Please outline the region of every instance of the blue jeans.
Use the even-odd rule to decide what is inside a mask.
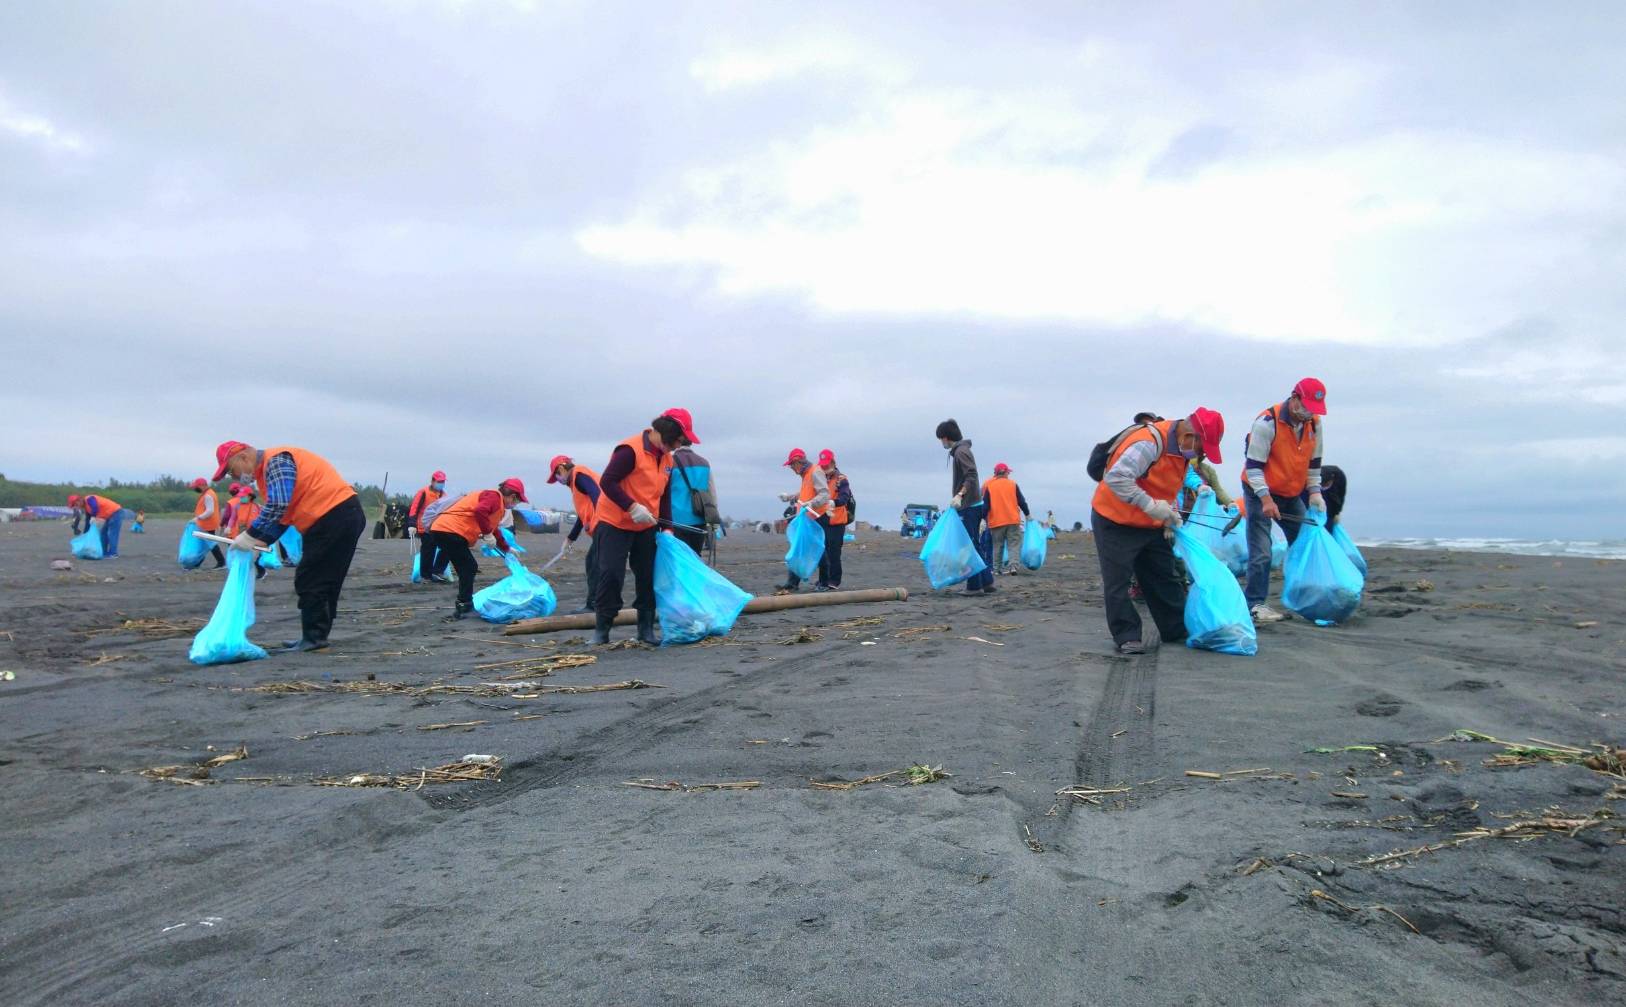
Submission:
[[[965,583],[967,591],[979,591],[994,584],[991,542],[983,539],[981,535],[981,525],[984,519],[984,506],[980,502],[973,505],[963,506],[958,513],[971,539],[976,545],[978,553],[985,563],[985,570],[969,578]]]
[[[118,555],[118,547],[121,528],[127,512],[122,507],[106,519],[101,531],[101,540],[104,558]]]
[[[1245,598],[1250,608],[1265,602],[1270,586],[1272,535],[1271,520],[1262,513],[1262,501],[1249,489],[1246,522],[1248,556]],[[1272,495],[1272,499],[1285,518],[1303,517],[1308,509],[1301,498]],[[1300,522],[1288,520],[1279,522],[1290,545],[1295,540],[1302,526]]]

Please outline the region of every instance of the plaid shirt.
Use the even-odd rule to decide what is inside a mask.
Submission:
[[[280,453],[270,457],[265,463],[265,485],[261,486],[264,501],[259,515],[249,528],[248,533],[255,538],[268,544],[275,542],[287,529],[280,519],[290,503],[297,476],[295,462],[289,453]]]

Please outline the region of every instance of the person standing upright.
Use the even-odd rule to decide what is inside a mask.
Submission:
[[[671,468],[671,452],[686,439],[693,444],[701,443],[691,424],[683,424],[673,415],[686,411],[670,410],[655,418],[644,431],[626,439],[615,448],[602,474],[596,517],[595,543],[599,562],[599,580],[595,608],[596,621],[593,644],[608,644],[609,634],[622,605],[626,573],[630,564],[636,585],[633,606],[637,613],[637,640],[650,646],[660,642],[654,631],[655,618],[654,575],[657,522],[670,519],[667,491]]]
[[[601,493],[598,472],[577,464],[568,456],[560,455],[554,457],[550,463],[549,483],[560,483],[567,487],[571,494],[576,520],[561,547],[561,555],[568,554],[584,531],[588,534],[589,545],[585,558],[584,570],[587,588],[586,600],[579,612],[586,612],[595,610],[599,574],[597,561],[596,510]]]
[[[1325,513],[1321,467],[1324,443],[1322,417],[1326,416],[1326,388],[1320,380],[1306,377],[1297,383],[1286,400],[1263,410],[1255,420],[1246,442],[1246,463],[1243,488],[1249,499],[1246,511],[1246,532],[1249,550],[1245,596],[1255,623],[1279,622],[1287,617],[1265,604],[1270,589],[1271,559],[1271,521],[1281,526],[1289,544],[1296,540],[1308,507]]]
[[[446,473],[438,470],[433,472],[428,483],[414,494],[408,509],[405,525],[407,537],[417,539],[418,525],[428,507],[440,500],[445,494]],[[416,543],[412,550],[415,555],[418,551]]]
[[[672,453],[672,472],[668,487],[668,506],[673,524],[687,526],[673,528],[673,534],[698,554],[702,554],[707,541],[719,519],[714,475],[708,461],[693,450],[692,444],[685,439]],[[672,410],[673,418],[686,427],[692,423],[685,410]]]
[[[956,421],[951,418],[938,424],[935,432],[940,443],[949,453],[952,469],[950,506],[955,509],[967,532],[985,563],[985,569],[966,581],[966,593],[995,593],[993,579],[993,558],[981,539],[981,527],[986,517],[986,510],[982,502],[977,468],[970,440],[964,437]]]
[[[191,487],[198,495],[193,518],[197,530],[212,534],[220,534],[222,527],[222,515],[217,493],[207,480],[201,477],[194,480]],[[225,558],[219,544],[212,544],[210,551],[215,560],[215,570],[225,566]]]
[[[825,523],[825,552],[819,567],[819,579],[815,587],[816,592],[840,589],[843,577],[843,564],[842,555],[847,528],[854,508],[854,500],[848,479],[837,466],[833,451],[824,448],[818,456],[818,467],[824,474],[831,500]]]
[[[1024,519],[1030,516],[1029,508],[1018,484],[1010,477],[1011,469],[1005,462],[995,464],[993,477],[982,485],[982,500],[991,537],[991,556],[997,559],[1003,555],[1011,557],[1002,570],[1003,574],[1012,575],[1017,572],[1023,537]]]
[[[356,491],[325,458],[304,449],[288,446],[259,450],[241,441],[223,441],[217,448],[216,482],[228,472],[239,478],[251,477],[264,493],[264,503],[254,522],[233,539],[232,548],[251,552],[258,544],[273,545],[291,525],[303,537],[303,554],[295,570],[294,585],[301,617],[301,639],[285,642],[285,651],[313,651],[327,648],[342,588],[367,521]]]
[[[800,448],[792,448],[782,466],[787,467],[801,480],[799,490],[779,494],[780,500],[792,504],[787,513],[794,520],[798,510],[805,510],[827,535],[829,524],[830,494],[828,479],[823,469],[810,463],[805,451]],[[787,581],[776,587],[776,593],[787,593],[797,591],[802,580],[796,574],[787,572]]]

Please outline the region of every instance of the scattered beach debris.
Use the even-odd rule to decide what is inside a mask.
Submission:
[[[147,639],[159,639],[177,636],[196,634],[205,624],[205,620],[198,618],[176,619],[148,618],[124,619],[117,627],[106,627],[80,631],[87,636],[93,636],[126,632],[133,632]]]
[[[71,562],[66,560],[55,560],[51,562],[50,567],[53,571],[71,571],[73,567]]]
[[[362,773],[343,776],[318,777],[307,781],[314,785],[326,787],[390,787],[398,789],[417,789],[430,784],[490,781],[500,779],[501,757],[488,755],[469,755],[458,761],[405,774]],[[245,778],[242,782],[267,782],[276,778]]]
[[[1381,752],[1380,746],[1367,744],[1358,744],[1342,746],[1324,746],[1305,749],[1305,754],[1333,754],[1358,751],[1371,752]]]
[[[1543,763],[1574,764],[1608,776],[1626,779],[1626,748],[1596,743],[1586,748],[1534,737],[1526,739],[1526,743],[1508,742],[1483,733],[1466,729],[1460,729],[1445,738],[1436,739],[1436,744],[1448,741],[1489,743],[1503,746],[1503,751],[1485,760],[1483,764],[1491,768],[1513,768]]]
[[[872,626],[882,625],[885,621],[884,617],[876,616],[865,616],[850,619],[835,623],[831,628],[842,629],[853,629]]]
[[[984,623],[983,628],[988,631],[995,633],[1001,633],[1012,632],[1024,628],[1021,624],[998,623]]]
[[[788,646],[814,642],[822,638],[821,634],[807,627],[802,627],[789,637],[779,641],[780,645]]]
[[[913,764],[908,767],[865,777],[854,781],[810,781],[810,786],[816,789],[844,791],[902,776],[907,777],[903,782],[907,785],[920,785],[939,781],[951,777],[941,766],[932,767],[925,764]]]
[[[247,758],[249,754],[246,745],[240,744],[237,748],[197,763],[148,767],[137,771],[139,775],[151,780],[159,780],[186,785],[203,785],[215,782],[211,777],[211,771],[224,765]]]
[[[1597,627],[1600,623],[1595,620],[1587,620],[1583,621],[1578,621],[1573,624],[1575,629],[1585,629]]]
[[[1312,889],[1309,894],[1312,898],[1328,902],[1339,907],[1352,915],[1357,914],[1363,910],[1378,911],[1384,912],[1395,917],[1415,934],[1421,935],[1421,931],[1405,917],[1391,908],[1376,904],[1364,907],[1353,907],[1328,894],[1320,889]]]
[[[512,673],[504,678],[531,676],[540,677],[555,671],[587,666],[597,662],[597,656],[589,654],[556,654],[547,656],[534,656],[474,665],[472,670],[485,671],[501,668],[522,669]]]
[[[573,695],[610,691],[664,687],[658,684],[632,679],[619,682],[573,686],[540,687],[536,681],[506,682],[489,682],[476,685],[452,685],[437,681],[419,685],[398,682],[368,681],[322,683],[304,680],[272,682],[240,689],[246,691],[280,695],[314,693],[421,696],[436,695],[466,695],[528,699],[549,695]]]
[[[914,639],[926,634],[951,632],[952,626],[945,625],[931,625],[905,628],[894,632],[894,637],[901,639]]]
[[[998,647],[1004,647],[1005,643],[991,641],[977,636],[970,636],[963,639],[969,642],[975,642]]]
[[[128,659],[133,655],[125,653],[112,653],[102,652],[96,659],[88,663],[85,667],[97,667],[102,665]]]
[[[1024,841],[1027,846],[1032,852],[1039,853],[1045,852],[1045,847],[1040,841],[1036,839],[1027,823],[1023,823]]]
[[[1217,772],[1194,770],[1184,770],[1184,776],[1189,777],[1217,781],[1223,781],[1252,776],[1259,774],[1272,772],[1271,766],[1258,768]],[[1293,774],[1280,774],[1290,779]]]
[[[609,651],[634,650],[635,649],[640,650],[653,649],[648,645],[641,642],[634,638],[626,638],[609,644],[605,649]]]
[[[1093,788],[1076,786],[1061,789],[1055,792],[1057,796],[1070,797],[1078,802],[1101,806],[1101,797],[1127,793],[1131,791],[1132,787],[1104,788]]]
[[[4,670],[0,670],[0,681],[7,682],[15,681],[16,677],[15,671],[8,669]]]
[[[303,735],[294,735],[292,740],[299,741],[306,741],[318,737],[341,736],[345,736],[357,734],[357,731],[347,730],[318,731]]]
[[[1614,819],[1613,813],[1607,809],[1601,808],[1581,818],[1558,809],[1548,809],[1541,817],[1521,820],[1496,829],[1478,828],[1458,833],[1450,840],[1373,856],[1354,862],[1354,866],[1371,867],[1398,862],[1456,847],[1480,840],[1494,838],[1506,838],[1518,841],[1528,841],[1548,836],[1561,835],[1573,837],[1582,831],[1599,826]]]
[[[658,782],[648,778],[625,781],[621,785],[642,789],[671,792],[693,793],[732,790],[751,790],[762,786],[761,781],[736,781],[685,785],[677,781]]]
[[[452,729],[468,729],[490,723],[485,720],[473,720],[468,721],[437,723],[417,726],[418,731],[430,731]]]

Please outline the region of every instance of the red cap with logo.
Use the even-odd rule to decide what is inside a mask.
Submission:
[[[201,477],[200,477],[191,482],[191,488],[195,490],[200,490],[205,489],[208,485],[208,481]]]
[[[444,471],[436,470],[431,476],[430,482],[444,482],[447,478]]]
[[[557,473],[558,468],[562,465],[573,465],[573,461],[569,456],[563,455],[559,455],[553,457],[549,464],[549,476],[546,483],[552,484],[559,481]]]
[[[1187,419],[1200,439],[1204,456],[1210,461],[1217,464],[1222,462],[1220,445],[1224,432],[1224,420],[1219,412],[1198,406]]]
[[[1300,398],[1304,408],[1314,415],[1323,416],[1327,414],[1326,397],[1326,389],[1323,382],[1316,378],[1306,377],[1296,384],[1293,390]]]
[[[994,467],[994,474],[998,475],[1011,473],[1011,468],[1007,463],[999,462]]]
[[[232,440],[228,440],[220,444],[217,448],[216,454],[218,465],[217,469],[211,481],[217,481],[225,475],[228,460],[231,456],[249,446],[243,442]]]
[[[832,450],[825,449],[820,452],[818,459],[818,463],[821,467],[827,465],[835,465],[835,457]]]
[[[790,451],[786,461],[782,465],[787,467],[797,462],[807,462],[807,457],[806,452],[799,448],[795,448]]]
[[[669,408],[662,415],[678,422],[683,431],[684,437],[693,444],[701,443],[700,438],[695,434],[691,415],[688,410],[681,408]]]
[[[528,503],[523,482],[517,477],[509,477],[499,484],[499,490],[511,492],[522,502]]]

